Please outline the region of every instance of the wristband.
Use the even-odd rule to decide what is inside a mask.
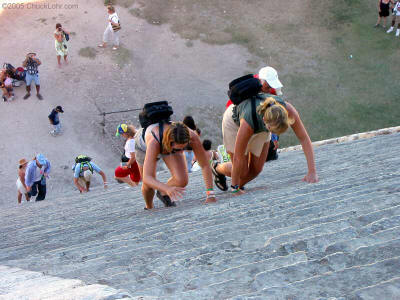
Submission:
[[[209,188],[207,189],[205,190],[207,191],[213,191],[213,188]]]
[[[240,191],[239,186],[240,185],[231,185],[231,191],[232,193],[236,193]]]

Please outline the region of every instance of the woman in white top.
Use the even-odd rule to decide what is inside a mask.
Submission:
[[[117,127],[116,137],[120,135],[126,139],[125,148],[125,158],[122,160],[124,161],[122,166],[118,166],[115,170],[115,179],[120,182],[124,182],[132,186],[137,186],[141,178],[139,169],[136,161],[135,148],[135,142],[134,137],[136,133],[135,127],[132,125],[122,124]]]
[[[108,20],[109,23],[106,28],[103,35],[103,43],[97,46],[101,48],[106,48],[107,44],[107,41],[112,41],[113,43],[113,50],[117,50],[119,47],[119,31],[121,28],[119,18],[113,6],[110,5],[106,7],[109,15]]]

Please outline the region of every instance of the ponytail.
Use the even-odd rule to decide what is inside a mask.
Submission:
[[[165,131],[164,133],[162,142],[164,151],[168,153],[172,151],[172,143],[182,144],[186,144],[190,142],[190,132],[188,127],[181,122],[173,122]]]
[[[273,97],[269,97],[257,107],[257,113],[263,116],[264,122],[270,125],[270,130],[274,133],[279,135],[285,132],[289,126],[289,125],[293,124],[293,120],[289,118],[288,113],[285,107],[274,99]]]

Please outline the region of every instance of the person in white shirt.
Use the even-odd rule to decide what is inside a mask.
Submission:
[[[400,35],[400,0],[399,2],[398,0],[393,9],[393,15],[391,27],[387,30],[387,33],[389,33],[393,31],[397,20],[397,24],[396,37],[399,37]]]
[[[113,6],[110,5],[106,7],[109,15],[108,18],[108,24],[104,32],[103,37],[103,43],[97,46],[101,48],[106,48],[108,40],[113,42],[113,50],[117,50],[119,47],[120,42],[119,41],[119,30],[121,29],[120,22],[119,18]]]
[[[126,139],[125,148],[125,152],[122,158],[122,165],[117,167],[115,170],[115,178],[118,182],[122,183],[123,182],[128,184],[131,186],[137,186],[141,178],[140,171],[138,165],[136,161],[135,150],[135,139],[134,139],[136,132],[134,125],[120,124],[117,128],[116,136],[121,136]]]

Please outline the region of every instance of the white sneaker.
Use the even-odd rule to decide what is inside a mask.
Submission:
[[[56,130],[53,130],[49,132],[51,134],[49,135],[56,136],[57,135],[55,131]]]
[[[391,33],[394,29],[393,25],[392,27],[390,27],[387,31],[387,33]]]
[[[397,29],[396,32],[395,36],[398,37],[400,36],[400,29]]]

